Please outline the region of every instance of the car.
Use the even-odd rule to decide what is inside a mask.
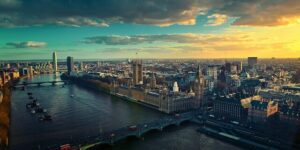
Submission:
[[[128,128],[130,131],[134,131],[137,130],[137,126],[135,125],[131,125],[133,126],[129,126]]]
[[[65,144],[60,146],[60,150],[71,150],[71,145],[69,144]]]
[[[209,117],[214,118],[215,118],[215,116],[211,114],[210,113]]]
[[[230,121],[230,123],[237,125],[239,125],[239,122],[235,121]]]

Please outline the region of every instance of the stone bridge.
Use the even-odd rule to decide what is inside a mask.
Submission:
[[[80,145],[84,145],[79,148],[82,150],[86,150],[97,145],[106,144],[112,145],[116,142],[133,136],[136,137],[140,137],[144,134],[148,132],[153,130],[157,130],[161,131],[165,128],[172,125],[178,125],[178,126],[183,122],[191,120],[195,117],[195,113],[193,112],[188,112],[190,113],[185,113],[178,115],[168,116],[166,117],[152,122],[135,125],[134,124],[134,129],[133,126],[129,126],[125,127],[106,133],[104,133],[96,137],[91,137],[87,139],[86,139],[84,143],[80,143]]]
[[[68,84],[68,82],[67,81],[63,81],[59,80],[61,81],[49,81],[35,82],[27,82],[17,83],[13,85],[14,88],[21,87],[29,85],[34,85],[41,86],[43,84],[49,84],[49,83],[53,85],[55,85],[57,83],[61,83]]]

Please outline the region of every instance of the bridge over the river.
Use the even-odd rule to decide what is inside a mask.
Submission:
[[[34,85],[41,86],[43,84],[50,84],[54,85],[58,83],[61,83],[68,84],[68,81],[57,80],[59,81],[48,81],[34,82],[27,82],[17,83],[12,86],[16,88],[17,87],[21,87],[30,85]]]
[[[140,137],[144,134],[152,130],[157,130],[161,131],[165,128],[172,125],[179,125],[183,122],[191,120],[195,117],[197,113],[193,112],[187,112],[189,113],[185,113],[178,115],[168,116],[166,117],[152,122],[135,125],[135,128],[125,127],[110,132],[104,133],[100,135],[95,137],[91,137],[85,140],[84,143],[80,143],[79,145],[83,145],[79,148],[82,150],[86,150],[97,145],[106,144],[112,145],[116,142],[126,138],[134,136],[135,137]]]

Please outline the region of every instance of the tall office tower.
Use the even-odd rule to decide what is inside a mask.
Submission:
[[[257,66],[257,62],[258,58],[256,57],[248,57],[248,66],[251,68],[255,66],[256,64]]]
[[[57,62],[57,53],[55,52],[53,52],[53,71],[56,72],[58,71]]]
[[[73,57],[68,56],[67,59],[67,66],[68,74],[70,75],[71,72],[74,71],[74,66]]]
[[[198,66],[198,70],[195,78],[194,88],[195,94],[195,106],[194,104],[195,108],[197,108],[202,107],[204,103],[204,97],[203,99],[204,94],[205,82],[204,76],[200,67],[201,66]]]
[[[137,84],[143,83],[143,79],[142,68],[143,70],[142,65],[142,60],[133,60],[132,62],[133,78],[133,84],[135,85],[139,85]]]

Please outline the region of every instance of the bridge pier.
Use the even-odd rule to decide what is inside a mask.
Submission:
[[[139,129],[137,136],[139,139],[141,136],[141,129]]]
[[[56,82],[52,82],[53,87],[54,86]]]
[[[158,130],[163,131],[163,126],[160,126],[160,129]]]
[[[110,141],[110,145],[114,145],[114,140],[112,138]]]

